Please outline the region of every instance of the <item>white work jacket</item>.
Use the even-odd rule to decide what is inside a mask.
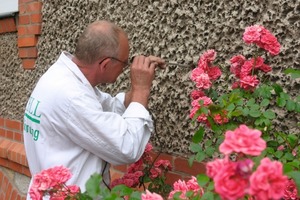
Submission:
[[[121,93],[114,97],[91,86],[76,64],[72,62],[72,55],[64,51],[58,59],[39,80],[31,95],[26,107],[24,118],[24,141],[27,159],[32,176],[41,171],[48,168],[62,165],[70,169],[73,175],[67,184],[76,184],[85,192],[85,183],[93,173],[100,173],[101,175],[106,162],[116,165],[133,163],[139,159],[143,153],[153,128],[153,123],[149,112],[140,104],[136,102],[132,102],[126,109],[124,103],[125,94]],[[107,166],[103,175],[104,180],[109,184],[109,166]]]

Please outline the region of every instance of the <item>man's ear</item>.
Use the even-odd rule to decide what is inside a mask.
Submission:
[[[98,67],[102,72],[102,70],[106,70],[108,66],[108,65],[111,60],[110,58],[105,58],[104,60],[100,60],[98,66]]]

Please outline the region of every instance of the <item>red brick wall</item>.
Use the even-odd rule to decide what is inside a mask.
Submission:
[[[24,175],[30,177],[30,173],[28,168],[23,141],[22,131],[23,127],[21,122],[7,119],[0,117],[0,166],[4,167]],[[25,200],[25,195],[20,194],[18,190],[14,187],[14,183],[9,177],[9,176],[2,171],[0,171],[0,200],[14,200],[16,199]]]
[[[36,59],[38,54],[36,46],[38,41],[38,37],[41,33],[42,23],[42,12],[41,14],[42,6],[42,2],[35,0],[19,0],[19,15],[18,34],[18,38],[19,56],[22,60],[22,64],[24,69],[34,69]]]

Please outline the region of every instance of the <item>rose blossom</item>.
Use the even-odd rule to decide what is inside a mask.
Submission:
[[[266,142],[260,137],[261,135],[261,131],[253,129],[249,129],[246,125],[241,125],[233,131],[228,130],[225,134],[225,139],[221,145],[219,147],[220,152],[225,154],[226,155],[230,154],[233,152],[239,153],[240,152],[249,155],[258,156],[266,147]]]
[[[220,77],[222,73],[220,69],[219,68],[215,66],[216,67],[210,67],[207,72],[208,76],[209,76],[210,80],[216,80]]]
[[[235,55],[237,56],[233,56],[230,60],[231,65],[230,70],[230,72],[234,74],[237,78],[241,78],[240,77],[241,68],[246,60],[246,58],[244,56],[240,55]]]
[[[198,62],[198,68],[202,69],[203,71],[207,72],[208,69],[211,64],[212,61],[215,60],[216,56],[216,54],[215,50],[211,49],[209,50],[208,50],[201,55]]]
[[[199,98],[200,97],[205,96],[205,93],[203,91],[199,90],[193,90],[191,93],[191,98],[194,100]]]
[[[227,199],[238,199],[244,196],[246,192],[248,185],[248,179],[244,179],[243,176],[239,175],[237,172],[237,163],[235,162],[227,162],[223,167],[219,169],[219,171],[215,177],[213,179],[215,183],[215,189],[216,191],[222,198]]]
[[[298,194],[296,185],[293,179],[289,179],[287,184],[285,188],[284,194],[283,198],[284,196],[284,199],[298,200],[297,199]]]
[[[165,170],[172,170],[172,168],[171,164],[169,160],[159,160],[155,162],[154,166],[158,168],[161,168]]]
[[[259,81],[256,76],[244,76],[246,77],[242,77],[240,80],[240,88],[243,88],[244,90],[248,90],[252,91],[259,83]]]
[[[171,191],[168,197],[168,199],[173,199],[174,194],[180,192],[181,192],[180,196],[179,197],[184,200],[189,198],[186,197],[186,192],[191,191],[193,191],[193,196],[199,195],[202,196],[203,194],[203,188],[201,188],[198,184],[197,180],[193,175],[190,180],[187,182],[180,180],[176,181],[173,185],[173,191]]]
[[[280,45],[275,36],[270,33],[270,31],[269,31],[262,26],[258,25],[253,25],[255,26],[250,26],[246,28],[244,33],[243,36],[243,40],[248,44],[249,44],[253,43],[266,50],[272,55],[276,55],[279,53],[280,49]]]
[[[192,80],[196,83],[196,87],[200,89],[208,89],[210,88],[212,84],[210,80],[209,75],[203,71],[203,70],[199,68],[196,68],[192,70],[191,76],[191,80]]]
[[[224,158],[226,159],[216,159],[212,161],[206,163],[206,172],[207,176],[211,177],[209,178],[214,178],[220,171],[222,167],[226,165],[228,162],[228,158]]]
[[[257,168],[255,172],[251,175],[250,180],[250,194],[256,197],[261,200],[275,199],[279,199],[283,197],[285,190],[286,184],[288,183],[288,179],[287,177],[283,175],[282,165],[281,163],[277,161],[273,161],[273,162],[267,157],[261,160],[260,164]]]
[[[147,189],[145,194],[144,192],[141,196],[141,199],[144,200],[163,200],[163,198],[158,194],[149,192]]]

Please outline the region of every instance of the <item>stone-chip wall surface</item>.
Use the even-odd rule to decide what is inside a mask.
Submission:
[[[242,36],[245,27],[256,24],[263,25],[275,35],[282,46],[280,55],[268,58],[267,62],[273,67],[272,73],[266,77],[283,85],[293,96],[298,95],[300,86],[300,80],[294,80],[283,74],[283,70],[287,68],[300,69],[300,0],[165,0],[77,0],[49,1],[43,0],[43,14],[42,33],[39,38],[38,49],[39,54],[36,64],[36,69],[29,71],[23,70],[18,57],[16,39],[16,34],[5,34],[0,36],[0,74],[1,80],[0,91],[1,111],[0,115],[11,119],[22,120],[25,105],[32,89],[39,78],[55,61],[63,50],[73,53],[77,37],[88,24],[96,20],[106,19],[116,23],[128,33],[131,45],[130,52],[131,56],[139,54],[160,56],[168,61],[174,61],[179,63],[196,64],[200,54],[209,49],[215,49],[217,53],[217,62],[228,63],[221,69],[227,72],[229,68],[228,61],[233,55],[238,54],[250,55],[253,49],[243,43]],[[152,94],[149,108],[155,119],[157,132],[153,134],[151,140],[155,147],[161,147],[163,152],[185,154],[189,152],[188,147],[192,136],[196,129],[196,125],[192,125],[189,118],[190,102],[190,93],[195,87],[189,78],[191,68],[185,67],[168,66],[166,70],[157,70],[156,78],[153,84]],[[114,84],[98,86],[103,90],[115,94],[119,91],[125,91],[129,86],[128,78],[129,70],[127,69]],[[299,121],[299,115],[293,115],[289,113],[281,113],[277,128],[299,132],[299,128],[295,127],[295,123]],[[223,80],[218,81],[220,92],[229,87],[228,82]]]

